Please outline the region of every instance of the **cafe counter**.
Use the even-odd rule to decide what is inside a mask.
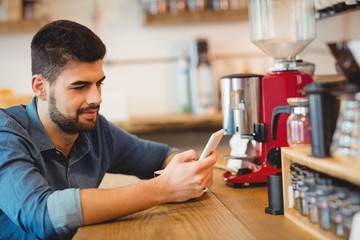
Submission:
[[[222,178],[223,170],[214,169],[214,185],[202,197],[184,202],[180,203],[166,203],[129,216],[120,218],[114,221],[80,228],[74,237],[73,240],[90,239],[140,239],[225,239],[229,240],[234,239],[238,240],[245,239],[267,239],[271,240],[286,239],[315,239],[314,237],[300,228],[282,215],[270,215],[265,213],[264,210],[268,205],[267,192],[267,186],[261,186],[242,188],[233,188],[226,185]],[[127,183],[133,183],[140,180],[133,177],[129,177],[113,175],[107,175],[102,184],[102,187],[114,187],[124,183],[124,179],[130,179]]]
[[[117,125],[129,132],[136,134],[144,134],[155,133],[157,134],[167,132],[195,131],[208,131],[217,130],[222,128],[222,116],[221,112],[216,112],[218,113],[210,114],[199,115],[193,114],[172,114],[153,116],[134,116],[130,117],[127,121],[117,122],[113,122]]]

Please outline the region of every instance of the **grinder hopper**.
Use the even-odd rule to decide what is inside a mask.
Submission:
[[[289,1],[283,0],[251,0],[249,3],[249,11],[251,35],[252,42],[274,59],[275,65],[273,70],[286,70],[296,67],[296,63],[295,58],[316,36],[315,18],[313,0],[293,0]]]

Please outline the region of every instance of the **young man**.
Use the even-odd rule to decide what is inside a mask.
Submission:
[[[106,48],[100,39],[89,29],[72,21],[60,20],[45,25],[34,37],[31,44],[32,70],[32,87],[36,97],[26,106],[16,106],[0,111],[0,239],[66,239],[71,238],[79,226],[103,222],[149,208],[162,203],[182,201],[201,196],[203,192],[203,187],[210,187],[212,183],[212,171],[217,158],[215,153],[201,161],[192,161],[200,156],[192,150],[176,154],[173,149],[163,144],[139,139],[135,136],[125,132],[108,121],[98,113],[101,102],[101,86],[104,82],[105,77],[102,66]],[[96,189],[106,172],[129,174],[134,175],[146,180],[134,185],[111,189]],[[156,178],[152,178],[154,171],[165,167],[164,173]]]

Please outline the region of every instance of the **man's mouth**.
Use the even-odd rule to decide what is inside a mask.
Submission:
[[[79,114],[81,114],[85,115],[88,119],[92,119],[96,117],[98,113],[99,109],[99,107],[88,107],[90,108],[83,109],[79,111]]]
[[[88,119],[92,119],[96,117],[97,115],[97,111],[86,111],[88,112],[84,112],[83,115],[85,115]]]

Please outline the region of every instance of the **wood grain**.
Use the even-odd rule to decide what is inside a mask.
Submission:
[[[267,186],[243,188],[233,188],[226,185],[222,178],[223,170],[214,169],[214,184],[208,192],[204,194],[201,198],[181,203],[171,203],[165,204],[107,223],[83,227],[79,228],[78,233],[74,236],[74,240],[85,239],[176,239],[224,239],[228,240],[237,239],[267,239],[271,240],[286,239],[317,239],[312,236],[283,216],[276,216],[265,214],[264,210],[267,205]],[[137,179],[113,175],[108,175],[109,179],[104,179],[102,187],[113,187],[117,184],[135,183]]]
[[[240,224],[236,218],[210,190],[200,198],[181,203],[170,203],[161,205],[127,217],[121,218],[114,222],[84,227],[79,229],[74,239],[97,239],[101,236],[105,239],[224,239],[256,239],[254,235],[247,229],[245,225]]]

